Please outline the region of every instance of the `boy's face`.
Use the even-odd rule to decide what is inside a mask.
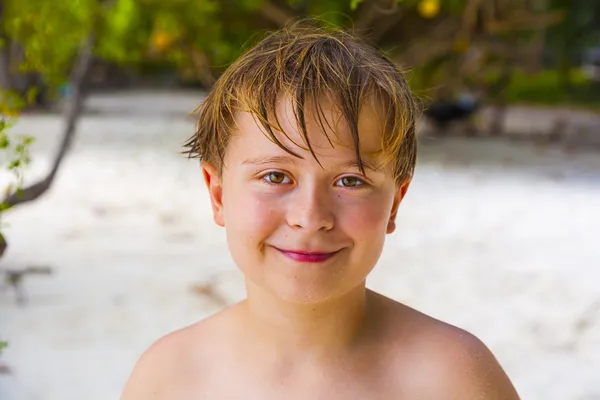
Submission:
[[[386,233],[394,232],[396,210],[408,187],[408,182],[400,187],[396,184],[390,164],[371,170],[368,165],[379,166],[382,156],[370,156],[381,147],[382,121],[373,106],[364,104],[359,120],[362,159],[366,169],[366,178],[359,170],[349,128],[336,110],[325,102],[322,107],[325,112],[323,125],[333,127],[336,133],[328,132],[334,146],[330,144],[320,128],[318,116],[307,112],[306,117],[308,135],[321,166],[307,150],[300,149],[281,133],[277,132],[278,138],[285,146],[304,158],[300,159],[287,153],[269,140],[249,113],[240,113],[236,119],[238,129],[229,142],[221,177],[210,164],[203,164],[204,175],[210,192],[215,222],[225,227],[229,247],[234,260],[252,286],[288,301],[304,303],[314,303],[342,295],[362,284],[380,257]],[[291,101],[283,100],[278,103],[278,121],[291,140],[305,147],[303,137],[296,124]]]

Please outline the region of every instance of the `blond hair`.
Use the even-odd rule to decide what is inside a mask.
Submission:
[[[225,152],[229,139],[236,128],[234,118],[236,112],[243,111],[250,112],[263,127],[268,138],[291,155],[300,156],[282,144],[275,135],[275,130],[285,134],[276,120],[276,104],[282,93],[290,97],[295,109],[296,122],[307,146],[307,150],[317,159],[307,135],[305,116],[305,105],[309,100],[316,109],[316,115],[326,136],[326,130],[322,123],[324,115],[318,100],[319,96],[333,96],[339,110],[349,126],[359,166],[364,174],[359,145],[358,119],[361,107],[369,99],[375,99],[383,109],[385,131],[382,135],[382,151],[385,155],[385,162],[392,162],[395,180],[399,183],[403,183],[412,176],[416,161],[416,139],[415,134],[416,104],[400,69],[388,58],[376,49],[348,33],[324,28],[313,22],[304,21],[269,34],[239,58],[222,74],[198,109],[197,131],[185,144],[185,153],[190,157],[211,163],[218,171],[222,171]]]

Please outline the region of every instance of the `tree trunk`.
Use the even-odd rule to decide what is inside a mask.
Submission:
[[[0,49],[0,90],[8,91],[13,89],[11,80],[10,71],[10,43],[9,38],[6,37],[3,32],[0,32],[0,39],[4,44]],[[1,22],[1,15],[0,20]]]
[[[495,136],[503,136],[505,133],[505,126],[506,118],[507,104],[503,101],[501,101],[493,106],[490,127],[490,135]]]
[[[10,74],[10,41],[0,25],[0,40],[4,43],[0,48],[0,90],[5,90],[7,91],[12,89]],[[0,24],[2,23],[4,16],[4,4],[3,0],[0,0]]]
[[[564,42],[559,54],[558,67],[558,77],[560,86],[566,91],[570,91],[572,87],[572,81],[571,77],[572,69],[572,65],[569,46],[571,42],[566,38],[564,38]]]
[[[490,130],[490,134],[496,136],[503,136],[506,132],[506,117],[508,104],[505,94],[505,89],[510,85],[513,75],[511,65],[506,64],[498,80],[487,88],[487,97],[495,100],[496,103],[493,108],[492,113]]]

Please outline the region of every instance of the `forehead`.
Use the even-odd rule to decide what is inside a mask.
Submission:
[[[282,96],[276,101],[275,114],[270,116],[269,121],[272,127],[272,131],[278,141],[288,149],[304,158],[308,157],[313,158],[308,147],[309,143],[321,163],[321,157],[328,158],[351,157],[356,159],[356,152],[351,125],[346,119],[338,106],[335,102],[324,96],[319,99],[318,103],[307,101],[303,108],[305,123],[305,134],[300,124],[297,107],[289,97]],[[378,102],[369,100],[364,102],[361,106],[357,122],[359,143],[361,158],[377,158],[381,155],[385,123],[384,118],[384,112]],[[235,119],[236,125],[236,131],[232,134],[230,146],[241,148],[244,154],[260,152],[286,152],[270,139],[267,131],[254,114],[249,112],[238,112]]]

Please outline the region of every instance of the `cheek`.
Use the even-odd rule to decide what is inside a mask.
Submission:
[[[384,197],[376,197],[360,203],[340,205],[338,217],[340,228],[353,242],[352,262],[353,268],[357,268],[357,276],[364,276],[369,273],[376,264],[380,257],[384,245],[391,207],[391,202],[388,204]]]
[[[255,193],[249,190],[238,191],[225,189],[223,201],[225,218],[225,227],[228,232],[239,234],[238,238],[242,237],[246,240],[253,242],[263,240],[272,230],[276,228],[278,220],[278,211],[282,206],[274,204],[273,200]]]
[[[373,237],[373,235],[384,235],[390,215],[391,204],[383,196],[378,196],[367,199],[363,199],[359,201],[343,201],[337,206],[338,212],[338,221],[345,231],[352,232],[354,236],[363,237]]]

